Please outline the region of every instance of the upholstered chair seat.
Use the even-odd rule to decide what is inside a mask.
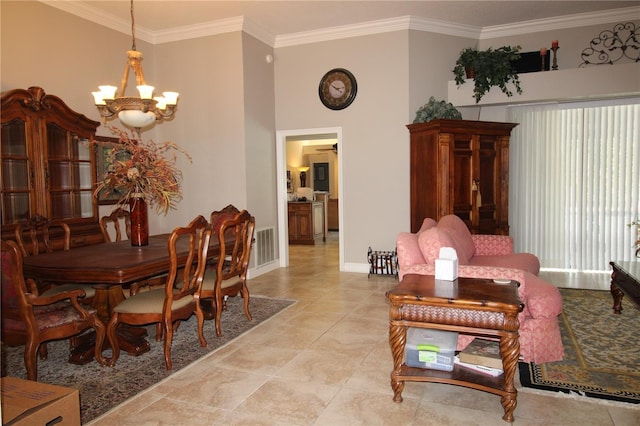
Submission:
[[[123,301],[114,308],[114,312],[134,314],[149,313],[162,314],[165,297],[165,293],[164,289],[154,289],[149,291],[139,292],[135,298],[128,298]],[[173,300],[171,307],[172,310],[178,310],[194,302],[194,298],[191,294],[178,300]]]

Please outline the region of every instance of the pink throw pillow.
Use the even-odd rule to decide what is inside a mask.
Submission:
[[[467,226],[462,219],[455,215],[446,215],[441,218],[438,223],[438,227],[449,233],[451,237],[456,243],[459,261],[460,265],[468,264],[470,260],[475,254],[475,245],[471,234]]]
[[[432,228],[436,226],[437,226],[437,222],[434,219],[430,218],[425,218],[422,224],[420,229],[416,233],[419,234]]]
[[[427,264],[435,265],[435,259],[439,258],[440,247],[452,247],[458,252],[456,245],[448,233],[436,227],[435,227],[421,233],[418,237],[418,245]]]

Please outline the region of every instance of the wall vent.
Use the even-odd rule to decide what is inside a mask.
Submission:
[[[252,254],[252,262],[254,267],[259,267],[274,262],[276,257],[275,240],[275,227],[264,227],[255,230],[255,242]]]

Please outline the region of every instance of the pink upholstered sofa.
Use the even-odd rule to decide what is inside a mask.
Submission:
[[[400,279],[407,274],[435,275],[435,260],[439,255],[440,247],[452,247],[457,251],[459,265],[458,270],[459,277],[469,277],[497,279],[501,278],[515,280],[520,283],[519,294],[525,306],[519,317],[521,355],[524,361],[539,364],[562,360],[564,353],[557,316],[562,312],[562,298],[557,288],[537,276],[540,268],[539,260],[535,255],[527,253],[513,253],[513,239],[508,236],[471,234],[463,221],[455,215],[449,215],[441,218],[438,223],[429,218],[425,219],[420,230],[416,234],[404,232],[399,234],[397,240],[397,250]],[[467,346],[473,337],[460,334],[458,345],[459,351]]]

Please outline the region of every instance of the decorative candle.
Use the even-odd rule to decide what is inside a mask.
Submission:
[[[543,48],[540,49],[540,55],[542,56],[546,56],[547,52],[547,49],[543,47]]]
[[[558,48],[559,46],[558,40],[553,40],[552,43],[552,48]]]

